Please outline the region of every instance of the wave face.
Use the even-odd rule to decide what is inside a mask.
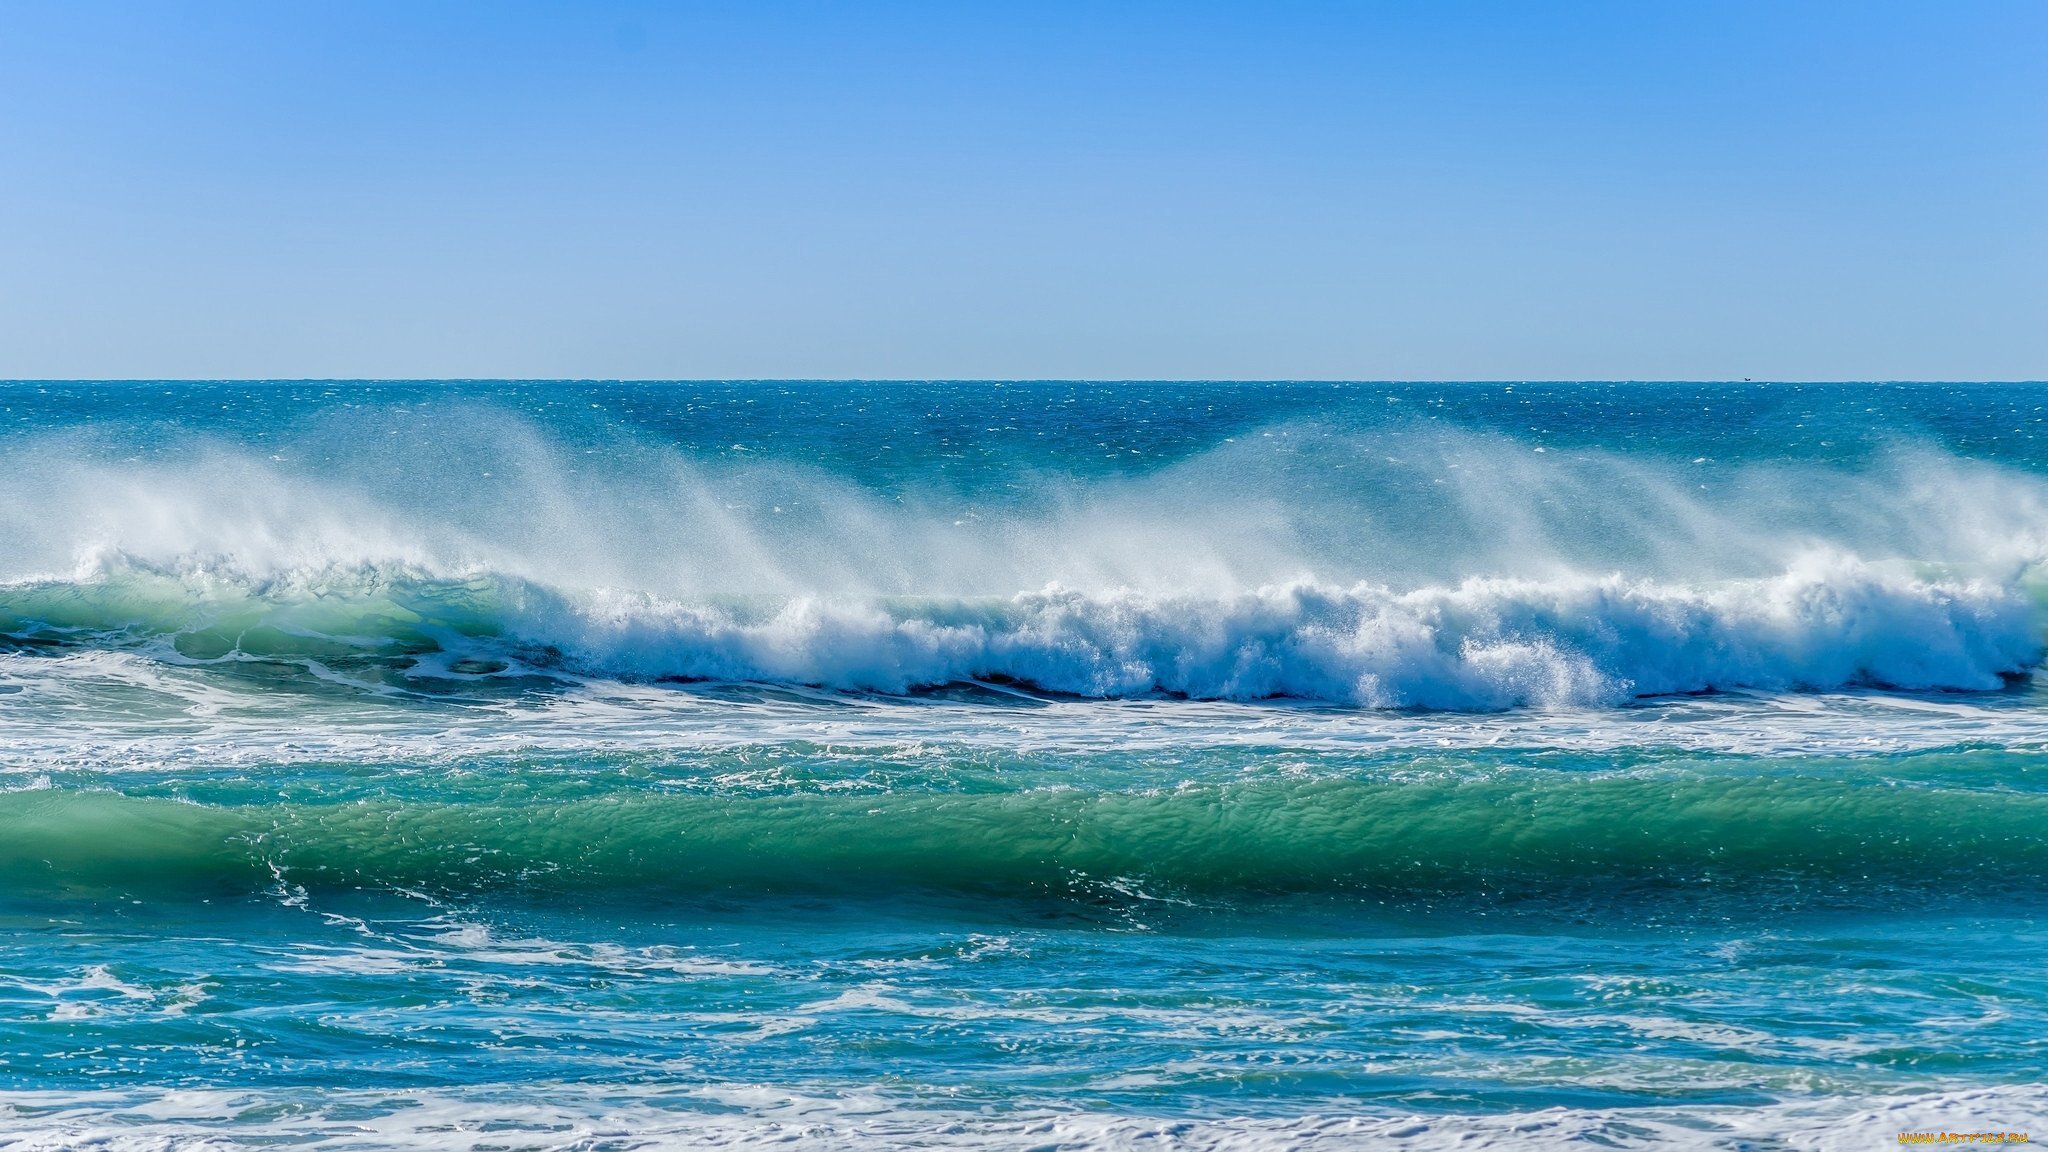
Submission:
[[[422,786],[401,769],[363,764],[318,791],[260,799],[236,782],[180,778],[153,788],[48,787],[13,794],[0,814],[0,877],[13,889],[228,895],[261,891],[280,882],[326,890],[367,887],[452,893],[510,891],[616,899],[730,893],[930,893],[1235,904],[1268,896],[1370,894],[1406,904],[1482,893],[1585,907],[1698,885],[1741,897],[1875,905],[1938,896],[2048,894],[2048,798],[2014,756],[1980,751],[1873,766],[1619,757],[1540,767],[1493,755],[1427,762],[1325,756],[1255,773],[1238,757],[1182,758],[1174,774],[1158,780],[1130,761],[1025,758],[992,772],[966,761],[899,760],[891,775],[823,776],[803,757],[763,774],[761,754],[722,757],[683,775],[668,765],[659,784],[621,791],[588,777],[637,767],[605,756],[566,765],[489,762],[489,785]],[[1961,775],[1973,788],[1926,788]]]
[[[2039,580],[2048,498],[2030,468],[1963,459],[1903,421],[1831,457],[1754,444],[1749,455],[1693,456],[1681,423],[1647,451],[1596,428],[1510,435],[1480,414],[1456,421],[1409,416],[1429,390],[1284,390],[1199,421],[1175,412],[1170,390],[941,388],[860,395],[819,386],[778,390],[779,410],[748,422],[744,390],[585,389],[587,408],[510,388],[452,397],[406,390],[236,391],[215,426],[175,431],[72,417],[9,446],[0,565],[0,629],[14,648],[126,647],[185,662],[292,662],[321,675],[374,666],[377,682],[559,673],[633,680],[763,681],[892,694],[978,680],[1084,697],[1291,698],[1363,707],[1471,710],[1620,704],[1644,696],[1735,689],[1991,690],[2030,672],[2043,657]],[[1493,416],[1526,418],[1507,387]],[[1579,406],[1645,404],[1642,392]],[[1031,423],[1070,410],[1080,426]],[[799,437],[838,438],[835,453]]]

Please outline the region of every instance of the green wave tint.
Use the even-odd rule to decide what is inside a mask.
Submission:
[[[2031,757],[1962,752],[1899,758],[1896,773],[1853,760],[1823,771],[1735,762],[1595,773],[1512,767],[1367,777],[1274,775],[1121,789],[1102,786],[1102,771],[1075,773],[1076,784],[1001,785],[994,777],[917,780],[914,772],[863,779],[826,774],[788,786],[632,782],[593,766],[591,777],[466,772],[440,786],[430,772],[349,784],[336,795],[222,801],[66,787],[14,793],[0,810],[0,872],[12,886],[173,892],[251,890],[275,883],[412,887],[451,891],[515,888],[536,893],[772,891],[879,893],[907,890],[1056,894],[1109,887],[1161,897],[1240,897],[1259,893],[1505,891],[1691,883],[1723,885],[1806,879],[1837,884],[2039,886],[2048,882],[2048,795],[2012,787],[2034,773]],[[1958,785],[1929,786],[1944,764]]]

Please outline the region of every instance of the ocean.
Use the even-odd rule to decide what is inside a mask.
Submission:
[[[1898,1147],[1901,1133],[2048,1131],[2048,698],[2037,679],[2048,622],[2048,385],[582,382],[0,384],[0,1148],[624,1149],[670,1147],[1133,1149]]]

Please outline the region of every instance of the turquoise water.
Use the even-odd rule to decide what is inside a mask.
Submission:
[[[2047,1128],[2048,704],[2040,687],[2048,543],[2048,386],[311,383],[0,384],[0,1147],[619,1148],[661,1146],[1211,1148],[1631,1146],[1874,1147],[1909,1131]]]

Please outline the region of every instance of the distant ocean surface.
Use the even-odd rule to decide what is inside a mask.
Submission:
[[[2048,698],[2036,681],[2048,619],[2048,385],[801,383],[24,383],[0,384],[0,1148],[622,1149],[652,1147],[1211,1149],[1633,1147],[1882,1148],[1907,1131],[2048,1131]]]

